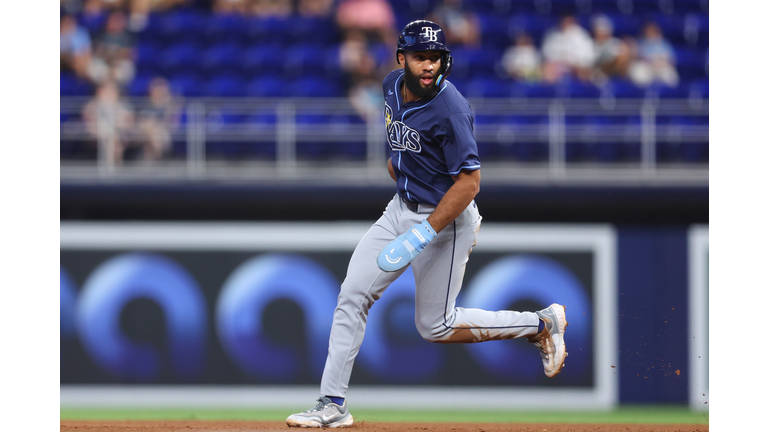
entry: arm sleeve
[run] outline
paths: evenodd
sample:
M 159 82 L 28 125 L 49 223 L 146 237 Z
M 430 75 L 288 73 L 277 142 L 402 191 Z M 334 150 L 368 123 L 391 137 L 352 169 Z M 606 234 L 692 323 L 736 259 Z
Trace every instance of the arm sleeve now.
M 473 117 L 471 113 L 457 113 L 447 118 L 444 123 L 441 129 L 444 137 L 442 145 L 447 168 L 450 175 L 456 175 L 463 169 L 473 170 L 480 169 L 480 162 L 478 154 L 477 146 L 473 130 Z

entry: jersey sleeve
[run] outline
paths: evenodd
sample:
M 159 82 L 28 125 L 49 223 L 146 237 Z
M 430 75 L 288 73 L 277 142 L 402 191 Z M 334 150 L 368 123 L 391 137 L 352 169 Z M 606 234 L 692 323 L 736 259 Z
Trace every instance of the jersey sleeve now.
M 462 169 L 473 170 L 480 169 L 481 165 L 478 155 L 477 144 L 474 136 L 473 127 L 473 117 L 471 113 L 458 113 L 448 117 L 442 125 L 441 130 L 443 137 L 442 146 L 447 168 L 450 175 L 457 175 Z

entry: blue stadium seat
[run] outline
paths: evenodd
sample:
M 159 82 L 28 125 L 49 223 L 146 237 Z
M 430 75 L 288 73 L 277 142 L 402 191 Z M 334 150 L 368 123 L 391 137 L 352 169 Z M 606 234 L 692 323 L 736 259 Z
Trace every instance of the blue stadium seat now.
M 654 22 L 658 25 L 667 41 L 673 45 L 680 45 L 686 43 L 684 18 L 678 15 L 655 14 L 650 16 L 650 20 Z
M 637 86 L 629 80 L 623 79 L 612 79 L 608 84 L 608 90 L 615 98 L 632 98 L 639 99 L 645 97 L 645 90 Z
M 153 74 L 148 74 L 138 73 L 134 78 L 128 85 L 126 90 L 128 95 L 136 97 L 147 96 L 149 88 L 148 87 L 150 82 L 155 75 Z
M 136 67 L 138 73 L 153 74 L 157 74 L 161 72 L 160 64 L 162 57 L 162 51 L 159 46 L 159 45 L 150 41 L 144 41 L 138 43 L 136 47 Z
M 249 43 L 287 44 L 291 39 L 290 20 L 286 18 L 265 18 L 261 19 L 255 19 L 249 20 L 247 31 L 248 33 Z
M 676 67 L 681 80 L 684 81 L 691 81 L 702 78 L 706 75 L 705 64 L 706 58 L 700 51 L 682 46 L 675 47 Z
M 700 97 L 705 99 L 709 99 L 709 82 L 708 78 L 704 79 L 699 79 L 692 82 L 689 87 L 689 97 Z
M 558 24 L 559 18 L 555 16 L 548 15 L 526 14 L 519 14 L 511 17 L 509 25 L 510 29 L 509 34 L 513 36 L 521 32 L 525 32 L 531 36 L 536 46 L 540 48 L 545 34 L 551 29 L 555 28 Z
M 675 14 L 696 13 L 708 13 L 708 2 L 700 0 L 673 0 Z
M 470 80 L 467 87 L 467 91 L 464 95 L 470 98 L 487 98 L 510 97 L 510 86 L 508 81 L 497 78 L 486 77 L 483 77 Z
M 523 82 L 518 81 L 511 84 L 511 96 L 518 98 L 554 98 L 556 95 L 556 91 L 555 87 L 547 84 Z
M 285 51 L 283 46 L 275 44 L 258 44 L 247 49 L 243 54 L 242 61 L 242 67 L 247 73 L 252 75 L 269 74 L 280 74 L 284 73 L 282 59 Z
M 248 42 L 248 35 L 249 23 L 247 19 L 239 14 L 214 14 L 205 21 L 202 29 L 197 31 L 201 31 L 208 43 L 220 45 L 223 44 L 242 44 Z
M 311 75 L 325 75 L 327 71 L 326 66 L 325 50 L 323 46 L 318 44 L 298 44 L 288 48 L 287 50 L 283 52 L 282 58 L 284 59 L 283 67 L 286 74 L 291 77 L 301 77 Z M 338 74 L 338 70 L 332 72 L 328 75 Z
M 573 98 L 599 98 L 601 94 L 601 89 L 591 83 L 581 81 L 577 79 L 567 80 L 558 85 L 558 91 L 561 96 Z
M 186 72 L 171 76 L 168 80 L 173 93 L 182 95 L 188 97 L 204 96 L 204 82 L 198 74 Z
M 301 78 L 294 81 L 291 85 L 291 94 L 295 97 L 343 97 L 344 94 L 339 83 L 333 80 L 314 77 L 310 77 L 308 78 Z
M 649 91 L 653 94 L 662 99 L 680 99 L 689 97 L 689 88 L 685 84 L 681 83 L 676 86 L 672 87 L 662 84 L 655 84 L 649 87 Z
M 102 13 L 96 14 L 80 14 L 78 17 L 78 24 L 88 30 L 89 34 L 93 37 L 98 34 L 102 31 L 106 22 L 108 15 L 104 10 Z
M 85 96 L 94 94 L 94 86 L 87 81 L 82 80 L 68 73 L 60 73 L 60 96 Z
M 613 32 L 615 36 L 620 38 L 626 36 L 637 38 L 642 28 L 643 21 L 638 17 L 634 15 L 614 14 L 608 15 L 613 25 Z M 591 33 L 591 22 L 588 28 Z
M 591 0 L 591 13 L 600 13 L 609 14 L 626 13 L 624 8 L 628 7 L 626 6 L 632 7 L 632 3 L 631 0 L 625 1 L 620 5 L 619 0 Z
M 327 45 L 341 42 L 341 36 L 338 28 L 332 19 L 327 19 L 297 16 L 290 19 L 289 30 L 290 28 L 290 43 L 295 44 L 313 43 L 314 44 Z
M 481 47 L 472 49 L 458 48 L 453 51 L 454 61 L 454 66 L 455 70 L 461 69 L 466 71 L 468 78 L 473 79 L 480 77 L 493 77 L 495 74 L 495 64 L 502 56 L 502 50 L 492 47 Z
M 242 70 L 243 64 L 243 49 L 241 45 L 235 42 L 226 42 L 221 44 L 213 45 L 203 52 L 201 58 L 201 68 L 207 76 L 212 77 L 218 74 L 227 74 L 238 73 Z
M 202 72 L 201 64 L 202 49 L 200 45 L 193 43 L 186 42 L 184 43 L 171 45 L 163 52 L 160 66 L 163 73 L 167 75 L 171 75 L 183 73 L 197 73 Z
M 181 43 L 200 43 L 204 37 L 201 31 L 205 22 L 206 18 L 202 13 L 192 9 L 181 9 L 171 11 L 161 14 L 153 15 L 150 19 L 148 27 L 145 31 L 149 32 L 161 42 L 167 45 Z
M 488 13 L 490 14 L 478 14 L 478 18 L 480 22 L 480 26 L 482 46 L 487 48 L 494 47 L 500 50 L 504 49 L 513 44 L 513 35 L 510 34 L 510 20 L 505 16 L 500 16 L 496 14 Z
M 284 78 L 278 75 L 262 75 L 264 76 L 259 76 L 247 83 L 245 91 L 248 96 L 253 97 L 286 97 L 291 95 L 291 88 L 289 82 Z
M 215 77 L 206 83 L 204 91 L 205 95 L 215 97 L 242 97 L 246 95 L 246 83 L 238 76 L 229 74 Z

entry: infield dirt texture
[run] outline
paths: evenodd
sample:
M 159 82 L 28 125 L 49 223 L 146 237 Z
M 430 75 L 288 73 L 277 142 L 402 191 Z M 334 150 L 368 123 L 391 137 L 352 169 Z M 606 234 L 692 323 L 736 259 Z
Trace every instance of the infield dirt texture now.
M 657 424 L 649 425 L 627 424 L 558 424 L 542 423 L 536 424 L 504 423 L 398 423 L 360 421 L 347 430 L 372 431 L 385 431 L 390 432 L 407 431 L 455 432 L 462 431 L 485 432 L 518 431 L 535 432 L 607 432 L 630 431 L 690 432 L 709 431 L 709 425 L 685 424 Z M 249 431 L 296 431 L 313 429 L 289 429 L 283 421 L 217 421 L 195 420 L 151 421 L 88 421 L 62 420 L 60 430 L 64 432 L 86 431 L 111 432 L 158 432 L 181 431 L 189 432 L 200 431 L 218 431 L 222 432 Z

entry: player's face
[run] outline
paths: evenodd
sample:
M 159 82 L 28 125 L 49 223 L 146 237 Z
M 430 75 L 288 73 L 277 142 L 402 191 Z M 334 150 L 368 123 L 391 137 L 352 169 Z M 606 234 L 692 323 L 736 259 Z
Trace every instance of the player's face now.
M 437 77 L 442 66 L 441 61 L 442 53 L 439 51 L 426 51 L 406 52 L 402 54 L 405 73 L 405 82 L 407 89 L 419 99 L 426 97 L 434 97 L 438 91 L 436 81 Z

